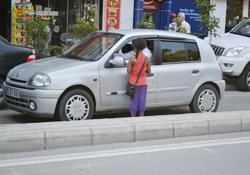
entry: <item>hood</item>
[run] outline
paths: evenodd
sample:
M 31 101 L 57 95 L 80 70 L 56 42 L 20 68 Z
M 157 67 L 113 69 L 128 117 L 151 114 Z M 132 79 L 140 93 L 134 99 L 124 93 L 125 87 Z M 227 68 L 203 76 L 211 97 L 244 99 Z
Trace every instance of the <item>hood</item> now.
M 249 46 L 250 44 L 250 38 L 248 37 L 235 34 L 229 33 L 227 33 L 220 36 L 221 37 L 212 38 L 211 46 L 212 45 L 219 46 L 225 48 L 229 48 L 239 46 Z M 206 41 L 210 40 L 209 39 L 207 36 Z
M 68 59 L 57 57 L 49 57 L 51 58 L 46 58 L 30 62 L 19 65 L 15 67 L 9 72 L 8 77 L 9 78 L 10 78 L 22 81 L 27 81 L 36 73 L 40 73 L 49 74 L 49 73 L 64 69 L 77 66 L 84 64 L 88 64 L 92 62 L 81 61 L 72 59 Z

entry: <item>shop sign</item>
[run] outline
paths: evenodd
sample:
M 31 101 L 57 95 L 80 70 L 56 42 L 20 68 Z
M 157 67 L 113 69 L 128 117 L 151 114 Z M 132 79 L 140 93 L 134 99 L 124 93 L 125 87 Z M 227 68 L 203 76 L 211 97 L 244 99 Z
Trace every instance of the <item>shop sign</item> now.
M 53 30 L 54 30 L 55 33 L 58 33 L 60 30 L 59 26 L 55 26 Z
M 150 0 L 152 1 L 148 0 L 144 0 L 144 4 L 143 9 L 156 10 L 158 9 L 158 1 L 154 1 Z
M 47 32 L 50 32 L 50 27 L 48 26 L 46 26 L 44 30 Z
M 107 15 L 106 22 L 106 29 L 119 29 L 119 24 L 120 8 L 120 0 L 107 0 L 107 10 L 106 17 Z
M 30 2 L 30 0 L 14 0 L 14 3 L 19 3 L 26 2 Z
M 48 16 L 58 16 L 59 14 L 59 12 L 57 11 L 36 11 L 36 15 L 39 16 L 40 15 L 45 16 L 43 15 Z
M 67 33 L 66 35 L 66 33 L 62 33 L 60 37 L 60 38 L 62 42 L 66 42 Z

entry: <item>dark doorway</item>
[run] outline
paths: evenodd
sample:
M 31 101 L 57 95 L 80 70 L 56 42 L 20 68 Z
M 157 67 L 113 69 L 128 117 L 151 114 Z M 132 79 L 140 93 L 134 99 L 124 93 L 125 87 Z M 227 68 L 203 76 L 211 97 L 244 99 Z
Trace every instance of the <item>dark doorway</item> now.
M 11 24 L 10 26 L 11 20 L 11 1 L 9 0 L 0 0 L 0 17 L 1 15 L 0 22 L 0 35 L 4 37 L 5 38 L 10 41 L 11 40 L 10 35 L 10 30 Z
M 143 11 L 143 15 L 146 15 L 146 18 L 149 18 L 150 22 L 151 22 L 156 25 L 154 26 L 157 26 L 157 10 L 152 10 L 144 9 Z

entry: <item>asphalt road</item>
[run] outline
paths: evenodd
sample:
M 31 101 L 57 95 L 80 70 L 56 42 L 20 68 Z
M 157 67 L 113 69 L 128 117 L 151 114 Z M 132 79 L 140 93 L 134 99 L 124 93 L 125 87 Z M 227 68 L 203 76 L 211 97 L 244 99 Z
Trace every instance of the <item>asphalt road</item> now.
M 227 85 L 225 93 L 221 101 L 219 106 L 218 111 L 231 111 L 250 110 L 250 92 L 245 92 L 239 91 L 235 80 L 227 79 L 226 78 Z M 50 122 L 55 120 L 51 119 L 48 119 L 32 117 L 25 114 L 19 113 L 9 109 L 2 109 L 4 110 L 0 110 L 0 124 L 4 124 L 25 123 Z M 145 116 L 159 115 L 180 114 L 186 113 L 190 113 L 189 108 L 187 107 L 171 107 L 173 108 L 168 108 L 160 110 L 148 111 L 145 112 Z M 130 116 L 130 112 L 129 111 L 127 112 L 121 113 L 101 114 L 95 115 L 94 114 L 93 119 L 107 118 L 126 117 Z
M 212 135 L 170 139 L 140 142 L 113 144 L 80 147 L 74 148 L 51 150 L 23 153 L 0 154 L 0 174 L 21 175 L 67 175 L 71 174 L 78 175 L 83 175 L 87 174 L 96 175 L 137 175 L 141 174 L 154 175 L 205 175 L 250 175 L 250 154 L 249 150 L 250 144 L 250 133 L 233 133 L 235 134 Z

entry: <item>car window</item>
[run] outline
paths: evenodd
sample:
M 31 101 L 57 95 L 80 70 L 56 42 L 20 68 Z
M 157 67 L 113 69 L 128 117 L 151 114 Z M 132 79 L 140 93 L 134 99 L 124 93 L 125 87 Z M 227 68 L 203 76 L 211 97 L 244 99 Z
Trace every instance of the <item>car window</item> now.
M 187 50 L 188 56 L 188 60 L 191 61 L 200 61 L 200 55 L 197 45 L 194 43 L 185 43 L 185 45 Z
M 104 33 L 98 32 L 89 36 L 82 40 L 77 44 L 73 46 L 69 49 L 65 51 L 62 55 L 59 56 L 64 57 L 75 59 L 77 59 L 89 61 L 94 61 L 98 60 L 111 48 L 122 38 L 122 35 L 118 34 Z
M 187 61 L 186 51 L 185 47 L 185 43 L 177 42 L 175 42 L 161 41 L 162 57 L 162 63 L 174 62 L 178 62 Z
M 122 46 L 119 50 L 114 53 L 114 56 L 120 56 L 124 58 L 125 62 L 127 61 L 128 63 L 129 58 L 134 55 L 136 54 L 134 47 L 134 43 L 135 39 L 133 40 L 127 41 L 126 43 L 122 45 Z M 147 43 L 147 47 L 143 50 L 143 52 L 148 58 L 149 56 L 150 61 L 153 66 L 154 62 L 154 58 L 153 56 L 154 46 L 154 40 L 149 40 L 145 39 L 146 43 Z
M 240 24 L 233 29 L 232 30 L 230 33 L 241 35 L 246 36 L 250 36 L 250 19 L 249 19 L 245 21 Z

